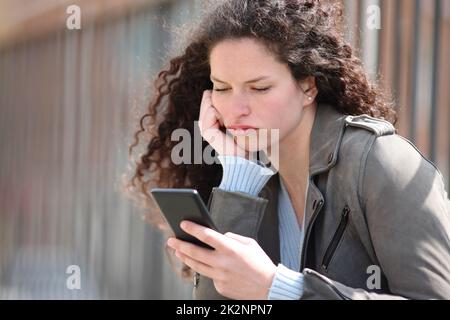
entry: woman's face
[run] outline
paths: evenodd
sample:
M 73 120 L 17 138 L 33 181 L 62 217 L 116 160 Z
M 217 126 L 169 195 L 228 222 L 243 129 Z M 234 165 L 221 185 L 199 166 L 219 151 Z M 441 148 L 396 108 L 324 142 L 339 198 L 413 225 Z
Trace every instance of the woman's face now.
M 292 76 L 287 65 L 279 63 L 272 54 L 267 51 L 264 45 L 251 38 L 245 38 L 236 40 L 225 40 L 214 46 L 210 54 L 211 80 L 214 85 L 212 96 L 212 103 L 221 115 L 225 126 L 231 134 L 235 135 L 236 141 L 240 146 L 244 146 L 245 133 L 234 132 L 229 128 L 236 125 L 250 126 L 259 129 L 278 129 L 279 144 L 299 126 L 303 111 L 303 107 L 311 102 Z M 270 144 L 272 138 L 268 138 L 268 143 L 264 146 L 251 147 L 247 146 L 247 151 L 257 151 Z M 248 82 L 261 77 L 266 77 L 257 81 Z

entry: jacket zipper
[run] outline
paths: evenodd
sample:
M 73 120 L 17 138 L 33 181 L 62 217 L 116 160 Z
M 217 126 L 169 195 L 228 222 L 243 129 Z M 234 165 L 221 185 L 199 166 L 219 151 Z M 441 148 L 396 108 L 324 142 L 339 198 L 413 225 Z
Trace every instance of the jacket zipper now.
M 318 213 L 321 209 L 324 202 L 325 201 L 321 200 L 317 203 L 316 202 L 316 207 L 315 207 L 312 215 L 311 220 L 307 227 L 303 242 L 302 251 L 301 265 L 300 270 L 303 270 L 305 266 L 306 262 L 306 250 L 310 235 L 311 230 L 316 218 Z
M 333 237 L 331 242 L 326 251 L 322 262 L 322 266 L 326 271 L 333 256 L 342 237 L 348 222 L 348 221 L 350 210 L 348 206 L 344 206 L 346 207 L 344 208 L 341 216 L 341 220 L 337 229 Z

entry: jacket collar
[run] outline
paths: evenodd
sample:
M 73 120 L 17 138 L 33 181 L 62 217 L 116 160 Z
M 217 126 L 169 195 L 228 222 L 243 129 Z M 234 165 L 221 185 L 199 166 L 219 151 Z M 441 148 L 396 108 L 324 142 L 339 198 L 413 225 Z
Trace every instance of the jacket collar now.
M 346 116 L 336 111 L 335 108 L 328 104 L 319 104 L 315 116 L 310 139 L 310 157 L 309 172 L 310 176 L 313 176 L 328 170 L 336 164 L 337 158 L 345 127 L 345 118 Z M 278 172 L 271 177 L 266 185 L 267 188 L 273 188 L 279 186 L 279 174 Z M 272 180 L 276 180 L 275 184 Z
M 318 104 L 310 139 L 310 156 L 309 173 L 311 177 L 328 170 L 336 164 L 337 158 L 345 127 L 345 116 L 342 114 L 336 111 L 334 107 L 328 104 Z
M 334 109 L 331 105 L 325 104 L 320 104 L 317 109 L 311 134 L 310 151 L 310 166 L 309 173 L 310 177 L 329 170 L 336 164 L 338 153 L 345 127 L 345 116 Z M 278 228 L 278 202 L 279 174 L 277 171 L 269 180 L 261 192 L 261 196 L 270 199 L 265 217 L 260 229 L 259 238 L 264 240 L 261 246 L 276 264 L 280 261 L 279 233 Z M 319 190 L 310 179 L 308 194 L 305 205 L 305 224 L 303 227 L 304 233 L 309 226 L 314 211 L 322 206 L 324 198 Z
M 261 196 L 269 200 L 263 219 L 262 219 L 258 233 L 258 237 L 260 245 L 276 265 L 281 261 L 280 251 L 279 234 L 278 207 L 279 173 L 275 173 L 269 180 L 261 192 Z

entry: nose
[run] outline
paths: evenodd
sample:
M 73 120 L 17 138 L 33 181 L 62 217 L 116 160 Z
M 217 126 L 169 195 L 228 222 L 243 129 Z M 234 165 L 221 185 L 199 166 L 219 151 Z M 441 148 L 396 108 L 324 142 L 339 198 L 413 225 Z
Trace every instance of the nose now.
M 251 109 L 249 105 L 248 100 L 244 95 L 239 95 L 237 94 L 230 97 L 229 101 L 227 101 L 227 106 L 226 110 L 229 110 L 229 117 L 233 119 L 238 119 L 251 113 Z

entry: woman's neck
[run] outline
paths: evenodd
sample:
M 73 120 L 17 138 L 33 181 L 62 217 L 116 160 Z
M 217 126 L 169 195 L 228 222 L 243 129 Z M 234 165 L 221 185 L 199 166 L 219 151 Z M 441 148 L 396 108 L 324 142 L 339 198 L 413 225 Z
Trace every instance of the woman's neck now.
M 284 138 L 279 147 L 279 162 L 273 164 L 277 169 L 288 192 L 292 202 L 297 212 L 297 216 L 304 214 L 301 209 L 304 206 L 307 183 L 309 176 L 309 163 L 310 139 L 313 125 L 318 104 L 314 103 L 306 108 L 299 125 L 290 135 Z
M 279 146 L 278 164 L 275 160 L 273 165 L 278 171 L 286 183 L 292 187 L 299 184 L 303 185 L 307 178 L 309 173 L 309 162 L 310 140 L 312 129 L 317 108 L 317 104 L 313 102 L 313 104 L 305 108 L 302 118 L 297 128 L 282 140 Z M 271 161 L 275 159 L 269 157 Z

